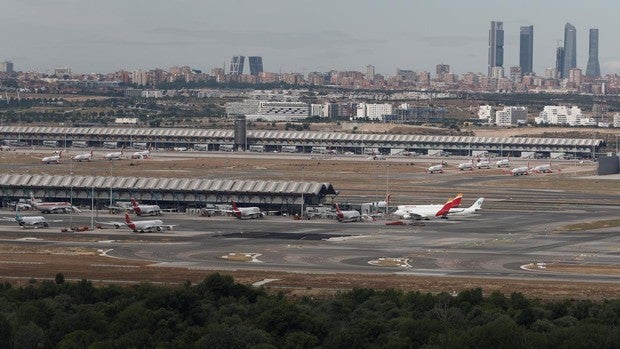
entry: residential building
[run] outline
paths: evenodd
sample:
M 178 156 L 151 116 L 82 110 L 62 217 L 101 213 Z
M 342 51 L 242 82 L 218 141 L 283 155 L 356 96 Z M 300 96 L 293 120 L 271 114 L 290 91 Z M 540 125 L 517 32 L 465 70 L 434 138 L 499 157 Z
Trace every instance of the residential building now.
M 542 112 L 540 112 L 539 117 L 535 117 L 535 121 L 538 125 L 543 123 L 556 125 L 554 124 L 567 124 L 571 126 L 581 125 L 581 120 L 583 116 L 581 109 L 577 106 L 573 106 L 569 108 L 565 106 L 545 106 Z
M 356 118 L 367 118 L 376 120 L 380 120 L 386 115 L 391 115 L 393 112 L 393 106 L 387 103 L 381 104 L 377 104 L 359 103 L 357 106 Z
M 5 73 L 9 74 L 13 73 L 14 69 L 13 64 L 11 61 L 2 61 L 4 62 L 0 62 L 0 73 Z
M 589 53 L 586 71 L 586 77 L 600 77 L 600 68 L 598 56 L 598 29 L 592 28 L 589 31 Z
M 479 106 L 478 114 L 478 118 L 486 122 L 490 121 L 492 114 L 493 109 L 492 106 L 488 105 L 483 105 Z
M 499 21 L 491 21 L 491 27 L 489 31 L 489 38 L 488 61 L 488 76 L 492 76 L 493 68 L 496 67 L 502 67 L 503 63 L 504 37 L 503 22 Z
M 506 106 L 501 110 L 496 111 L 495 116 L 495 121 L 496 125 L 501 126 L 513 126 L 527 123 L 527 107 Z
M 613 117 L 613 127 L 616 128 L 620 128 L 620 113 L 615 113 Z
M 439 64 L 437 65 L 436 66 L 436 75 L 437 79 L 442 80 L 444 80 L 444 77 L 449 74 L 450 74 L 450 66 L 446 64 Z
M 532 24 L 529 26 L 524 26 L 520 27 L 520 46 L 519 65 L 521 69 L 522 74 L 531 74 L 533 71 L 533 33 L 534 29 Z
M 375 67 L 372 65 L 368 65 L 366 68 L 366 74 L 365 78 L 370 81 L 374 81 L 375 75 Z

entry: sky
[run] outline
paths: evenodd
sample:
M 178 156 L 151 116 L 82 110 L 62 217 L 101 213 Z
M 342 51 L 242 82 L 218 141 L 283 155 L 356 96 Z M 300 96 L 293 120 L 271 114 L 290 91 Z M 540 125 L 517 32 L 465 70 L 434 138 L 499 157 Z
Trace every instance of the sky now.
M 453 73 L 487 73 L 488 33 L 491 21 L 503 21 L 505 34 L 504 68 L 519 64 L 519 26 L 534 25 L 534 70 L 539 75 L 544 75 L 544 69 L 555 65 L 555 49 L 563 37 L 564 24 L 569 22 L 577 28 L 577 66 L 585 71 L 588 54 L 588 29 L 595 27 L 599 29 L 599 58 L 602 74 L 620 73 L 620 47 L 614 39 L 620 37 L 620 24 L 617 20 L 620 4 L 617 0 L 361 0 L 28 0 L 3 0 L 0 12 L 0 60 L 12 60 L 15 70 L 50 72 L 55 68 L 68 67 L 78 73 L 106 73 L 121 70 L 151 69 L 185 65 L 208 72 L 213 68 L 227 66 L 233 55 L 263 56 L 264 71 L 309 73 L 313 71 L 346 70 L 365 71 L 368 64 L 375 65 L 377 73 L 392 77 L 397 69 L 425 70 L 434 73 L 436 64 L 449 64 Z

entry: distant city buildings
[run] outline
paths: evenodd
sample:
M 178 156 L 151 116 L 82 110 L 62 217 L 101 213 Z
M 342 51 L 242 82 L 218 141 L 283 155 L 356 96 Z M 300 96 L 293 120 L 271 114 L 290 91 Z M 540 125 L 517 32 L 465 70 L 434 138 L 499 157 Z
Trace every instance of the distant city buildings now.
M 537 124 L 564 125 L 575 126 L 581 125 L 583 116 L 581 109 L 577 106 L 573 106 L 569 108 L 566 106 L 545 106 L 542 112 L 540 112 L 539 117 L 534 118 Z
M 514 126 L 527 123 L 527 107 L 506 106 L 501 110 L 496 111 L 495 116 L 495 124 L 498 126 Z
M 229 73 L 233 75 L 239 75 L 243 74 L 244 64 L 245 60 L 245 56 L 233 56 L 231 59 Z
M 533 71 L 533 42 L 534 28 L 531 24 L 530 26 L 522 26 L 520 29 L 520 44 L 519 65 L 522 74 L 531 74 Z
M 589 52 L 587 65 L 586 72 L 587 77 L 600 77 L 600 68 L 598 56 L 598 29 L 592 28 L 589 31 Z
M 374 81 L 375 76 L 376 72 L 375 71 L 375 67 L 372 65 L 368 65 L 366 68 L 366 77 L 365 75 L 366 80 L 373 81 Z
M 255 76 L 259 76 L 262 72 L 263 74 L 263 61 L 261 56 L 250 56 L 249 59 L 250 75 Z
M 1 62 L 0 63 L 0 73 L 5 73 L 10 74 L 14 72 L 14 70 L 13 63 L 9 61 L 3 61 Z
M 367 118 L 373 120 L 382 120 L 383 116 L 390 115 L 393 113 L 393 108 L 392 104 L 387 103 L 379 104 L 375 104 L 359 103 L 357 106 L 356 118 Z
M 503 48 L 504 44 L 504 37 L 503 22 L 499 21 L 491 21 L 491 27 L 489 31 L 489 38 L 488 61 L 488 76 L 492 76 L 493 68 L 503 66 L 504 50 Z

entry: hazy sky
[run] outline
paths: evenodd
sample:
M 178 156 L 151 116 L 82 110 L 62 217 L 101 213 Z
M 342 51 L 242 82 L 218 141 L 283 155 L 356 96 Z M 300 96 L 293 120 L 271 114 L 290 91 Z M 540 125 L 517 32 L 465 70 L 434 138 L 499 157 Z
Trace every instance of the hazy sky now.
M 378 74 L 395 75 L 395 68 L 434 71 L 437 63 L 449 64 L 454 73 L 487 72 L 488 31 L 492 20 L 504 21 L 505 45 L 504 67 L 518 65 L 519 26 L 534 25 L 534 71 L 543 76 L 545 68 L 554 66 L 557 41 L 563 39 L 564 24 L 570 21 L 577 29 L 577 65 L 585 71 L 588 51 L 588 28 L 599 27 L 599 57 L 602 73 L 620 73 L 620 23 L 617 19 L 620 8 L 619 0 L 382 0 L 62 0 L 3 0 L 0 10 L 0 60 L 12 60 L 17 71 L 35 70 L 44 71 L 59 67 L 69 67 L 75 72 L 111 72 L 122 69 L 149 69 L 185 65 L 205 71 L 222 66 L 234 55 L 262 55 L 265 71 L 307 73 L 312 71 L 347 70 L 365 71 L 366 64 L 374 64 Z

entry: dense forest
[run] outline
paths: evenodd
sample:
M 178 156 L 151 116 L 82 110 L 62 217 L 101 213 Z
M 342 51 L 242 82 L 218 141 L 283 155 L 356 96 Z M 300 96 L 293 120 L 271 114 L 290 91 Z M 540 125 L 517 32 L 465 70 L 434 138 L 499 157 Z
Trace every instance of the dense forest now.
M 317 347 L 342 348 L 620 348 L 620 299 L 597 302 L 578 300 L 546 302 L 526 298 L 518 292 L 508 296 L 495 292 L 485 297 L 481 289 L 466 290 L 456 295 L 423 293 L 412 291 L 357 289 L 330 297 L 293 299 L 236 283 L 230 276 L 213 274 L 194 286 L 189 282 L 174 288 L 144 284 L 128 286 L 110 285 L 96 287 L 89 281 L 65 282 L 62 274 L 58 274 L 55 281 L 31 282 L 26 286 L 13 287 L 8 283 L 0 284 L 0 348 L 313 348 Z

